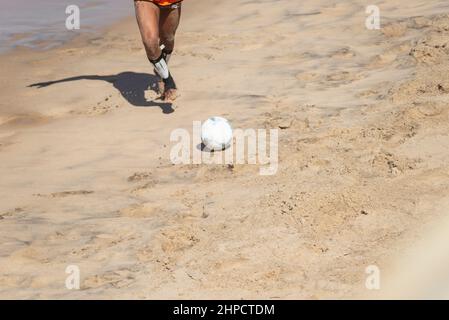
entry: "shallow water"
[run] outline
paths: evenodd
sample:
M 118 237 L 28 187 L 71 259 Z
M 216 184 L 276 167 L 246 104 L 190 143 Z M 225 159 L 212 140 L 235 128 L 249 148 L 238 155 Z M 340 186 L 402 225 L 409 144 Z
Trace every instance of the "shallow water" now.
M 24 0 L 0 0 L 0 52 L 4 52 L 17 46 L 24 46 L 39 49 L 47 49 L 61 44 L 76 35 L 83 32 L 95 32 L 99 27 L 103 27 L 113 23 L 118 20 L 132 14 L 133 10 L 133 4 L 131 0 L 43 0 L 36 1 Z M 66 7 L 73 4 L 79 5 L 80 11 L 80 18 L 81 26 L 80 30 L 67 30 L 65 23 L 68 16 L 66 13 Z

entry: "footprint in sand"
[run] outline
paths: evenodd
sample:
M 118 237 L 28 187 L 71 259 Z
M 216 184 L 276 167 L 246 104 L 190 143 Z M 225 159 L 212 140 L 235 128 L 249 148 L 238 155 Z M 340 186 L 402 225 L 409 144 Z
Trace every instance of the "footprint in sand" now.
M 447 108 L 444 107 L 444 105 L 431 102 L 423 102 L 421 103 L 417 103 L 413 106 L 415 107 L 417 112 L 426 117 L 433 117 L 437 116 L 442 115 L 445 110 L 447 113 Z
M 371 162 L 372 168 L 381 173 L 386 174 L 390 176 L 397 176 L 409 170 L 415 169 L 418 162 L 418 160 L 409 159 L 404 157 L 400 157 L 386 151 L 381 151 L 375 155 Z
M 356 56 L 356 53 L 351 48 L 347 47 L 344 47 L 332 52 L 330 55 L 331 58 L 352 58 Z
M 128 177 L 127 181 L 130 182 L 139 182 L 150 179 L 153 177 L 153 173 L 151 172 L 137 172 L 132 175 Z
M 446 38 L 439 36 L 430 36 L 426 38 L 419 41 L 411 50 L 410 55 L 415 58 L 416 61 L 421 64 L 435 64 L 441 61 L 447 60 L 449 53 L 449 45 Z
M 10 210 L 0 214 L 0 220 L 2 220 L 11 217 L 17 217 L 17 215 L 23 214 L 25 210 L 24 208 L 18 207 L 11 210 Z
M 201 240 L 195 236 L 194 230 L 174 229 L 170 229 L 162 232 L 161 235 L 160 242 L 163 252 L 168 253 L 183 251 L 187 249 L 191 248 Z
M 387 51 L 383 53 L 374 57 L 374 59 L 369 63 L 368 67 L 371 68 L 377 68 L 388 65 L 396 61 L 397 57 L 397 54 L 392 51 Z
M 186 251 L 193 248 L 201 241 L 196 235 L 198 232 L 189 228 L 183 227 L 179 227 L 177 228 L 173 228 L 162 230 L 157 236 L 153 242 L 139 249 L 136 254 L 137 259 L 141 262 L 154 262 L 161 266 L 164 270 L 171 270 L 176 261 L 181 257 L 184 256 Z
M 236 257 L 231 257 L 227 259 L 221 259 L 214 264 L 214 270 L 220 271 L 223 272 L 241 269 L 245 264 L 246 263 L 250 260 L 244 257 L 238 256 Z
M 13 259 L 17 259 L 21 260 L 22 259 L 35 261 L 39 263 L 43 263 L 44 264 L 50 262 L 52 259 L 52 253 L 47 250 L 48 249 L 41 246 L 38 246 L 31 243 L 27 246 L 19 249 L 9 256 Z
M 151 172 L 137 172 L 132 175 L 128 177 L 127 181 L 131 183 L 140 183 L 138 186 L 134 187 L 131 191 L 131 193 L 136 194 L 138 194 L 147 190 L 153 188 L 157 185 L 157 181 L 153 178 L 153 173 Z
M 63 198 L 71 196 L 86 195 L 93 194 L 94 192 L 95 191 L 83 190 L 77 190 L 73 191 L 67 191 L 59 192 L 48 194 L 42 194 L 38 193 L 33 195 L 40 197 L 59 198 Z
M 129 234 L 119 232 L 114 234 L 99 234 L 89 239 L 87 243 L 80 247 L 74 248 L 70 254 L 78 258 L 89 258 L 95 255 L 97 260 L 99 258 L 103 260 L 109 257 L 106 250 L 132 240 L 135 238 L 135 234 Z
M 143 218 L 150 217 L 154 216 L 161 211 L 158 205 L 151 203 L 145 203 L 143 204 L 139 204 L 124 208 L 119 211 L 119 214 L 124 217 L 137 218 Z
M 122 270 L 111 271 L 101 275 L 96 275 L 88 277 L 83 283 L 82 286 L 83 289 L 94 289 L 99 288 L 105 286 L 110 286 L 116 288 L 123 288 L 128 287 L 135 282 L 135 277 L 133 274 L 132 270 L 126 269 L 120 269 Z
M 312 72 L 300 72 L 294 77 L 302 83 L 305 87 L 309 82 L 314 82 L 320 79 L 320 75 L 316 73 Z
M 397 22 L 382 26 L 381 31 L 386 37 L 391 38 L 401 37 L 404 36 L 407 31 L 407 24 L 404 22 Z
M 349 71 L 339 71 L 330 74 L 326 76 L 326 82 L 332 82 L 332 86 L 338 85 L 342 85 L 351 83 L 357 80 L 361 79 L 361 76 Z

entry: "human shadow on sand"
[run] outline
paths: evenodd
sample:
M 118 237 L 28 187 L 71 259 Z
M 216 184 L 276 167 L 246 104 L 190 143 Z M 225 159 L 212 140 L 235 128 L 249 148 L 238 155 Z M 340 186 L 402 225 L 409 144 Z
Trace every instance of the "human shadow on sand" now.
M 138 107 L 159 107 L 165 115 L 174 112 L 172 103 L 162 102 L 147 100 L 145 97 L 145 91 L 150 90 L 158 94 L 158 77 L 150 74 L 130 72 L 124 72 L 116 75 L 107 75 L 103 76 L 97 75 L 86 75 L 78 76 L 52 81 L 31 84 L 27 87 L 34 87 L 41 88 L 60 83 L 84 80 L 99 80 L 108 82 L 112 84 L 131 105 Z

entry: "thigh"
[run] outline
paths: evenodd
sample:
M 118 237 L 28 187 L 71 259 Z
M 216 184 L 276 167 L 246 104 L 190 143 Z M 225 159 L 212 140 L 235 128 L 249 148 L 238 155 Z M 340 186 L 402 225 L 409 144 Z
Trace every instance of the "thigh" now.
M 134 2 L 137 21 L 139 28 L 143 38 L 150 36 L 159 37 L 159 30 L 160 10 L 157 5 L 150 1 L 139 0 L 135 0 Z
M 182 6 L 181 4 L 176 8 L 164 8 L 160 10 L 160 21 L 159 19 L 160 37 L 163 39 L 167 39 L 171 40 L 174 36 L 179 25 L 181 16 Z

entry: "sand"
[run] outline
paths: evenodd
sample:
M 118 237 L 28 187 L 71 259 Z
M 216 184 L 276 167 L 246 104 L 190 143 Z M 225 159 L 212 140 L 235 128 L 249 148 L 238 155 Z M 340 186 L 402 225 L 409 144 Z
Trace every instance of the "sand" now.
M 367 265 L 376 265 L 382 270 L 429 231 L 427 227 L 449 212 L 449 5 L 443 0 L 378 1 L 382 14 L 382 30 L 365 29 L 365 1 L 243 1 L 187 0 L 171 68 L 180 88 L 181 97 L 173 105 L 154 100 L 155 78 L 142 48 L 135 22 L 130 18 L 94 37 L 82 37 L 61 47 L 46 51 L 16 50 L 0 57 L 0 196 L 0 298 L 57 299 L 129 298 L 133 299 L 192 298 L 252 298 L 315 299 L 364 297 Z M 235 128 L 281 128 L 279 134 L 279 170 L 275 176 L 260 176 L 258 165 L 173 165 L 170 161 L 170 133 L 177 128 L 192 130 L 192 123 L 216 115 L 227 117 Z M 67 265 L 77 265 L 81 273 L 81 290 L 68 290 L 65 286 Z

